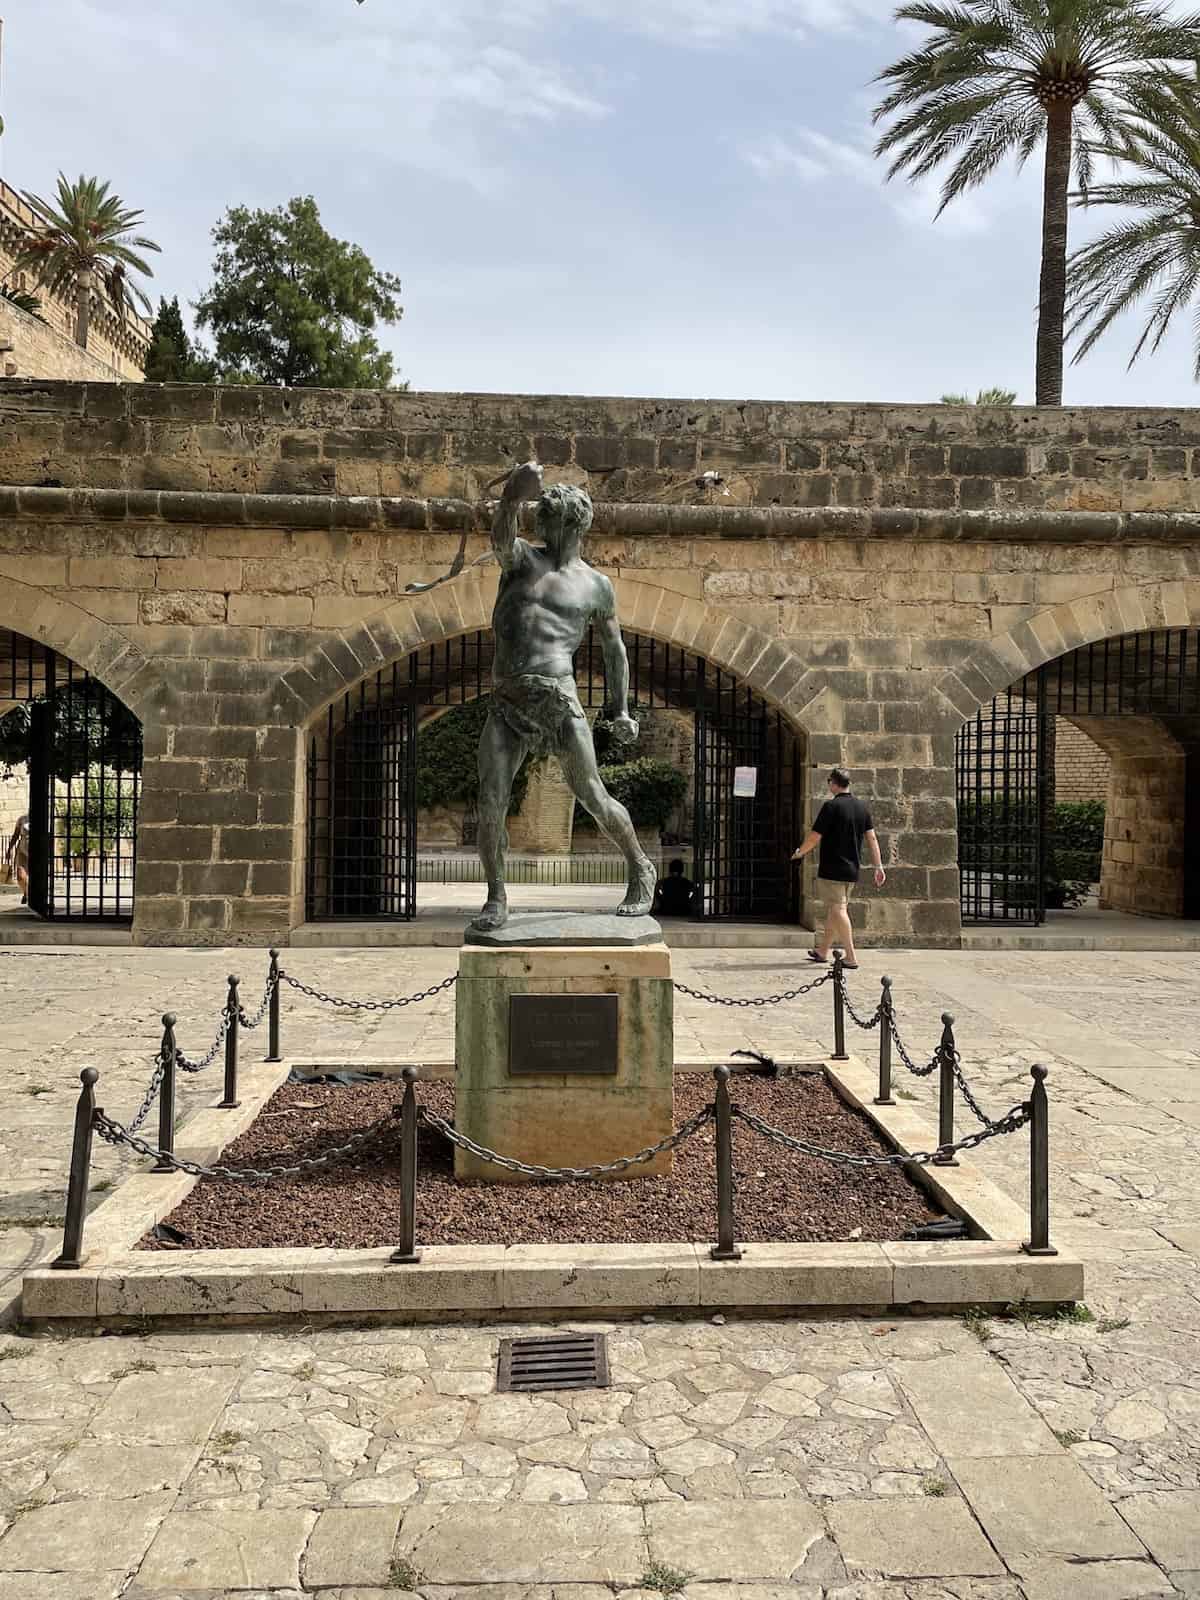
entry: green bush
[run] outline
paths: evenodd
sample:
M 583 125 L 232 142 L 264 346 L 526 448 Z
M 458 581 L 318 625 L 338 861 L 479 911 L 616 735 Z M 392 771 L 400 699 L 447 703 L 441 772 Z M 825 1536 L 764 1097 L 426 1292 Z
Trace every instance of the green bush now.
M 616 765 L 607 764 L 600 767 L 600 776 L 611 794 L 628 809 L 635 826 L 662 830 L 687 793 L 688 784 L 687 775 L 668 762 L 643 757 Z M 590 820 L 584 809 L 577 804 L 574 823 L 587 825 Z
M 56 834 L 65 857 L 74 860 L 95 857 L 102 853 L 115 853 L 120 839 L 132 840 L 135 824 L 135 804 L 132 789 L 98 768 L 72 783 L 70 795 L 55 801 Z

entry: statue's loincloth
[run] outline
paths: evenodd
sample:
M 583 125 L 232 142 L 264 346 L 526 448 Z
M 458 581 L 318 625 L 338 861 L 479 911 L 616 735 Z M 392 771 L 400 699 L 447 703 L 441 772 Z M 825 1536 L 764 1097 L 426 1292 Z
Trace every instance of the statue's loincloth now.
M 538 749 L 559 751 L 567 727 L 576 720 L 586 720 L 573 676 L 554 677 L 525 674 L 501 679 L 493 685 L 491 700 L 492 714 L 499 716 L 512 731 Z

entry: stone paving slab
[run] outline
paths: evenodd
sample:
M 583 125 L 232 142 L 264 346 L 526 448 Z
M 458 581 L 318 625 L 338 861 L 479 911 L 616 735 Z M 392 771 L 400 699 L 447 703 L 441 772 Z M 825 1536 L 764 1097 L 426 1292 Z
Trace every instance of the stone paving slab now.
M 152 1589 L 155 1585 L 184 1592 L 214 1588 L 232 1590 L 298 1588 L 300 1559 L 316 1521 L 314 1513 L 299 1510 L 247 1512 L 223 1509 L 204 1512 L 173 1512 L 165 1520 L 138 1573 L 139 1587 Z
M 837 1502 L 829 1508 L 830 1527 L 848 1571 L 897 1578 L 980 1576 L 1003 1575 L 1004 1568 L 963 1501 L 948 1499 L 917 1499 L 892 1502 Z
M 994 1360 L 982 1352 L 972 1356 L 956 1355 L 941 1360 L 901 1363 L 892 1370 L 927 1433 L 942 1454 L 955 1457 L 1003 1457 L 1060 1454 L 1062 1447 L 1032 1406 L 1021 1396 Z
M 993 1545 L 1012 1569 L 1021 1572 L 1031 1562 L 1048 1556 L 1096 1560 L 1143 1557 L 1146 1550 L 1075 1461 L 1064 1455 L 1056 1457 L 991 1458 L 985 1459 L 949 1458 L 949 1467 Z
M 690 1571 L 703 1580 L 741 1582 L 758 1579 L 786 1580 L 801 1567 L 809 1550 L 825 1533 L 824 1521 L 814 1506 L 802 1500 L 789 1499 L 783 1516 L 771 1502 L 727 1507 L 718 1502 L 649 1505 L 645 1514 L 651 1559 L 678 1570 Z
M 1118 1510 L 1155 1559 L 1166 1569 L 1200 1570 L 1200 1490 L 1180 1490 L 1132 1495 L 1118 1503 Z
M 442 1582 L 593 1583 L 634 1585 L 647 1568 L 646 1533 L 641 1508 L 592 1505 L 565 1507 L 423 1506 L 405 1513 L 396 1544 L 396 1555 L 408 1559 L 419 1572 L 436 1574 Z

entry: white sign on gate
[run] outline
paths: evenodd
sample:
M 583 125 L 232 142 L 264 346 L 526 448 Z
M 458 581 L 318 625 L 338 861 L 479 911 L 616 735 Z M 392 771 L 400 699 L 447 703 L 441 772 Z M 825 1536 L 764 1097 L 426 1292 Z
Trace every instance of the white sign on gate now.
M 735 767 L 733 793 L 735 798 L 755 798 L 757 787 L 757 767 Z

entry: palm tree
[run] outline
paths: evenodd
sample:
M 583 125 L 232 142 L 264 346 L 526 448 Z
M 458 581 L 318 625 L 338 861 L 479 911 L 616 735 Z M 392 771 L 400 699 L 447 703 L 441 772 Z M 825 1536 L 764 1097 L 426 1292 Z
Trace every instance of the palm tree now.
M 1081 338 L 1072 363 L 1080 362 L 1118 316 L 1152 293 L 1150 313 L 1130 357 L 1130 367 L 1148 346 L 1157 351 L 1175 312 L 1195 298 L 1200 281 L 1200 111 L 1194 87 L 1183 86 L 1149 95 L 1142 120 L 1128 129 L 1124 139 L 1099 147 L 1093 153 L 1123 164 L 1124 170 L 1109 183 L 1093 186 L 1086 195 L 1087 206 L 1116 206 L 1132 213 L 1071 256 L 1068 265 L 1069 338 Z M 1195 327 L 1194 379 L 1200 383 L 1200 328 Z
M 126 208 L 107 183 L 82 176 L 73 184 L 60 172 L 56 205 L 26 191 L 24 198 L 37 215 L 42 227 L 19 249 L 12 271 L 33 270 L 39 282 L 58 294 L 73 289 L 77 301 L 75 342 L 87 349 L 93 293 L 102 284 L 115 310 L 123 317 L 127 308 L 140 304 L 148 314 L 151 304 L 139 286 L 128 279 L 129 269 L 151 278 L 152 270 L 139 251 L 160 251 L 158 244 L 131 231 L 141 222 L 142 212 Z
M 902 172 L 915 181 L 949 163 L 938 212 L 964 191 L 983 183 L 1009 154 L 1021 165 L 1045 141 L 1041 262 L 1036 360 L 1036 403 L 1061 405 L 1069 190 L 1072 164 L 1081 188 L 1087 189 L 1090 173 L 1089 140 L 1117 140 L 1123 118 L 1153 75 L 1171 75 L 1171 63 L 1200 57 L 1200 19 L 1190 15 L 1174 19 L 1152 0 L 927 0 L 907 0 L 894 16 L 935 30 L 930 39 L 885 70 L 878 80 L 891 86 L 874 113 L 875 122 L 895 117 L 878 142 L 875 153 L 893 155 L 888 178 Z

